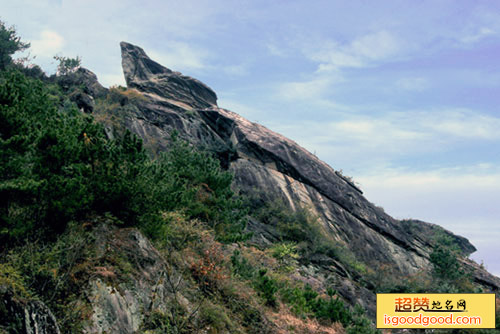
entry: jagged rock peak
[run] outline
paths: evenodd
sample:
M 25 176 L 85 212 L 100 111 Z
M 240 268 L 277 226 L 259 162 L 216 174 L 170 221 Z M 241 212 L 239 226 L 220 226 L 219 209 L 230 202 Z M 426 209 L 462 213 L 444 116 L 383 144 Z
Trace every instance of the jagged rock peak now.
M 143 92 L 157 95 L 166 99 L 184 103 L 191 108 L 205 108 L 217 106 L 217 97 L 214 91 L 206 85 L 198 80 L 171 70 L 150 59 L 142 48 L 126 42 L 121 42 L 122 65 L 125 78 L 128 87 L 137 89 Z

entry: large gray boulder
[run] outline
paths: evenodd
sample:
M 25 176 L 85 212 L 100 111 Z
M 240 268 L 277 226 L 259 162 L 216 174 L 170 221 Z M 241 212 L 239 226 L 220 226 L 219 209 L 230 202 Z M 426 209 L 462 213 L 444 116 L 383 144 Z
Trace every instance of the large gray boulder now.
M 164 67 L 149 58 L 146 54 L 143 49 L 125 42 L 120 43 L 122 51 L 122 64 L 127 86 L 158 95 L 158 96 L 177 103 L 182 103 L 195 108 L 200 108 L 216 106 L 217 96 L 208 86 L 197 80 Z

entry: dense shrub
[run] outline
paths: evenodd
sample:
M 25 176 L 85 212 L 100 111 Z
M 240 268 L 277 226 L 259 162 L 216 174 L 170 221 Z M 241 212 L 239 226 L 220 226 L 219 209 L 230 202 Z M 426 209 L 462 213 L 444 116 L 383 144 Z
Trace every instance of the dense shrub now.
M 0 264 L 0 285 L 5 284 L 2 280 L 2 268 L 10 268 L 11 273 L 14 269 L 17 276 L 10 276 L 15 279 L 16 285 L 23 285 L 20 290 L 25 297 L 28 293 L 31 298 L 41 299 L 55 315 L 61 330 L 65 333 L 81 332 L 81 318 L 88 310 L 86 305 L 81 302 L 81 286 L 89 281 L 88 270 L 91 265 L 92 251 L 86 246 L 94 240 L 93 233 L 84 231 L 82 226 L 72 223 L 62 235 L 54 242 L 49 244 L 40 242 L 35 242 L 15 248 L 9 252 L 5 258 L 6 264 Z
M 433 268 L 435 276 L 441 279 L 454 280 L 465 274 L 462 270 L 458 261 L 459 252 L 451 241 L 451 238 L 443 235 L 437 238 L 435 247 L 430 255 L 430 260 L 433 265 Z
M 231 260 L 233 274 L 234 274 L 242 278 L 249 280 L 254 278 L 256 271 L 256 270 L 249 262 L 246 258 L 242 256 L 240 251 L 236 250 L 232 253 Z
M 277 281 L 268 275 L 266 269 L 260 269 L 254 283 L 256 289 L 264 300 L 266 305 L 273 307 L 277 307 L 277 300 L 275 295 L 278 289 Z
M 110 211 L 125 219 L 132 218 L 137 215 L 138 209 L 136 181 L 146 157 L 139 140 L 129 133 L 115 141 L 108 140 L 102 128 L 89 117 L 78 112 L 74 105 L 69 103 L 61 108 L 50 98 L 49 93 L 39 81 L 28 78 L 19 72 L 11 70 L 0 74 L 0 150 L 1 154 L 0 179 L 0 238 L 5 241 L 14 239 L 18 240 L 35 233 L 39 235 L 48 235 L 52 232 L 62 232 L 68 220 L 80 218 L 91 212 L 103 212 Z
M 466 271 L 459 262 L 459 258 L 463 256 L 462 252 L 452 238 L 442 233 L 436 234 L 434 248 L 430 256 L 430 261 L 433 267 L 432 276 L 434 280 L 429 289 L 440 293 L 456 293 L 463 292 L 467 293 L 480 292 L 480 288 L 476 287 L 473 283 L 472 274 Z
M 241 201 L 234 194 L 230 187 L 232 182 L 232 174 L 221 169 L 218 161 L 207 153 L 199 151 L 172 135 L 172 145 L 169 151 L 163 153 L 155 160 L 148 161 L 140 178 L 140 183 L 146 187 L 144 194 L 146 203 L 153 209 L 150 213 L 154 215 L 159 207 L 163 211 L 176 210 L 181 210 L 190 218 L 197 218 L 205 222 L 215 230 L 219 240 L 226 241 L 238 241 L 245 238 L 243 233 L 246 223 L 246 214 Z M 147 221 L 155 218 L 143 214 L 143 220 Z
M 369 319 L 364 315 L 364 311 L 362 307 L 358 305 L 356 305 L 352 314 L 352 320 L 351 324 L 347 328 L 347 334 L 376 334 L 381 332 L 373 327 Z
M 217 160 L 174 138 L 171 150 L 154 160 L 148 158 L 139 139 L 127 131 L 122 135 L 112 140 L 107 137 L 101 125 L 94 122 L 92 118 L 79 112 L 75 105 L 66 100 L 61 106 L 53 90 L 49 91 L 40 81 L 26 77 L 20 71 L 10 70 L 0 73 L 0 238 L 2 245 L 34 235 L 45 236 L 62 232 L 70 219 L 80 219 L 89 214 L 110 212 L 128 224 L 137 224 L 158 215 L 162 211 L 183 210 L 189 218 L 198 218 L 208 223 L 217 233 L 220 238 L 229 241 L 241 239 L 245 221 L 245 211 L 230 189 L 232 174 L 222 171 Z
M 295 314 L 304 316 L 307 315 L 312 315 L 314 318 L 331 322 L 339 322 L 346 326 L 349 324 L 352 319 L 349 308 L 336 296 L 336 291 L 332 290 L 328 290 L 328 298 L 321 298 L 318 293 L 312 289 L 310 285 L 306 285 L 304 288 L 296 287 L 293 288 L 289 287 L 280 290 L 282 298 L 286 303 L 290 304 Z

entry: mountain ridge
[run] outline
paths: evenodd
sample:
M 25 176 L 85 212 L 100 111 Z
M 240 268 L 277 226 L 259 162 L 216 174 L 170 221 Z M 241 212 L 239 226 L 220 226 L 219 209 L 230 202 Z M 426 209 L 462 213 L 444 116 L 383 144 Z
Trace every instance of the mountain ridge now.
M 122 41 L 121 45 L 124 74 L 128 87 L 136 89 L 146 97 L 148 101 L 139 103 L 139 111 L 130 121 L 127 127 L 140 136 L 147 143 L 154 137 L 159 142 L 154 146 L 161 151 L 166 145 L 170 131 L 178 131 L 181 137 L 193 145 L 209 150 L 218 156 L 223 166 L 235 174 L 234 186 L 245 195 L 257 187 L 267 201 L 277 197 L 284 200 L 290 208 L 307 207 L 318 216 L 323 229 L 333 241 L 339 242 L 349 249 L 359 261 L 376 266 L 390 264 L 401 275 L 411 275 L 425 268 L 430 271 L 431 265 L 429 259 L 434 246 L 433 236 L 438 230 L 454 240 L 464 254 L 468 255 L 476 249 L 469 241 L 433 224 L 420 222 L 421 228 L 408 228 L 409 223 L 401 222 L 391 217 L 364 198 L 359 190 L 331 167 L 293 141 L 258 124 L 250 122 L 237 114 L 217 106 L 216 98 L 207 104 L 204 96 L 213 91 L 204 84 L 200 85 L 197 80 L 166 68 L 151 60 L 141 48 Z M 497 290 L 500 286 L 500 279 L 467 262 L 468 267 L 475 273 L 477 281 L 486 282 L 489 287 Z M 254 219 L 250 229 L 262 235 L 273 236 L 273 228 Z M 352 298 L 361 287 L 356 287 L 344 280 L 339 291 L 347 298 Z M 179 94 L 168 87 L 172 84 L 176 86 L 185 79 L 183 86 L 191 87 L 192 96 L 186 96 L 184 91 Z M 146 68 L 152 63 L 154 69 L 143 71 L 149 75 L 138 79 L 129 68 Z M 265 239 L 253 237 L 257 244 L 268 243 Z M 164 116 L 162 121 L 158 121 L 158 112 Z M 356 303 L 366 304 L 357 297 Z M 420 233 L 419 229 L 429 232 Z
M 0 193 L 3 197 L 1 229 L 0 296 L 0 334 L 15 333 L 193 333 L 377 333 L 373 326 L 377 292 L 500 292 L 500 279 L 467 257 L 476 249 L 468 240 L 439 226 L 413 219 L 397 220 L 366 199 L 354 181 L 286 137 L 217 105 L 217 95 L 210 87 L 196 79 L 167 68 L 149 58 L 142 48 L 122 41 L 122 65 L 127 85 L 104 88 L 94 73 L 82 67 L 69 68 L 51 77 L 19 64 L 0 72 L 0 107 L 5 124 L 0 130 L 6 167 L 2 169 Z

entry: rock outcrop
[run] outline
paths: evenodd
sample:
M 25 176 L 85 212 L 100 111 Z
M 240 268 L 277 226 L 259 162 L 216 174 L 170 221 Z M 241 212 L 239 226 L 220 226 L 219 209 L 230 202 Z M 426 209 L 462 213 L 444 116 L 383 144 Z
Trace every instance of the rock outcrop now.
M 166 271 L 165 263 L 160 255 L 147 238 L 142 235 L 138 230 L 132 228 L 120 229 L 112 228 L 107 224 L 98 225 L 96 233 L 97 239 L 92 248 L 96 249 L 97 261 L 103 263 L 118 262 L 113 266 L 101 266 L 94 268 L 94 274 L 89 282 L 88 299 L 92 308 L 92 316 L 85 329 L 86 333 L 98 334 L 105 333 L 133 333 L 140 332 L 140 326 L 145 322 L 145 317 L 151 310 L 158 309 L 165 310 L 170 299 L 168 290 L 163 277 Z M 127 271 L 127 275 L 119 275 L 122 271 Z M 122 260 L 116 262 L 117 258 Z
M 91 113 L 94 109 L 95 106 L 94 99 L 106 95 L 107 89 L 102 86 L 98 81 L 97 76 L 89 70 L 84 68 L 79 68 L 75 71 L 67 74 L 59 76 L 53 75 L 50 79 L 55 81 L 68 95 L 71 101 L 75 102 L 79 109 L 87 113 Z
M 451 238 L 466 256 L 476 250 L 469 241 L 433 224 L 417 221 L 400 221 L 393 218 L 367 200 L 352 181 L 291 140 L 260 125 L 250 122 L 237 114 L 218 106 L 216 93 L 200 81 L 173 71 L 150 59 L 141 48 L 122 41 L 121 45 L 123 70 L 128 88 L 140 96 L 123 117 L 124 126 L 142 138 L 146 146 L 154 152 L 165 150 L 174 130 L 183 139 L 198 147 L 211 151 L 218 157 L 223 167 L 235 173 L 234 186 L 239 192 L 260 196 L 264 202 L 280 197 L 293 211 L 306 206 L 318 217 L 323 231 L 332 242 L 350 251 L 358 262 L 366 265 L 376 272 L 379 267 L 390 266 L 395 274 L 402 276 L 411 275 L 431 268 L 429 259 L 435 245 L 435 236 L 439 233 Z M 138 277 L 134 286 L 116 288 L 97 280 L 91 282 L 91 298 L 94 311 L 93 325 L 88 328 L 89 332 L 97 333 L 106 330 L 125 332 L 136 331 L 139 323 L 138 304 L 148 304 L 151 299 Z M 352 304 L 361 304 L 373 317 L 375 301 L 372 283 L 334 258 L 314 253 L 294 276 L 320 289 L 333 287 Z M 145 277 L 152 282 L 157 279 L 155 267 L 160 261 L 141 236 L 129 231 L 124 238 L 133 239 L 138 252 L 150 259 L 151 266 L 143 268 Z M 276 229 L 251 216 L 248 228 L 254 232 L 253 242 L 264 246 L 278 240 Z M 491 290 L 500 290 L 500 280 L 471 261 L 464 260 L 462 264 L 473 272 L 476 282 Z M 101 94 L 101 88 L 90 82 L 89 87 L 97 87 L 95 94 Z M 118 322 L 108 322 L 109 319 L 122 319 Z M 109 312 L 115 313 L 116 317 L 110 316 Z
M 194 108 L 202 108 L 216 106 L 217 95 L 207 86 L 198 80 L 185 76 L 178 72 L 174 72 L 150 59 L 142 49 L 127 43 L 121 41 L 122 55 L 122 64 L 127 86 L 157 95 L 176 105 L 180 104 Z
M 56 319 L 48 307 L 40 301 L 36 300 L 21 298 L 6 285 L 0 285 L 0 332 L 5 324 L 10 333 L 43 334 L 61 334 Z
M 121 42 L 123 70 L 128 87 L 138 90 L 145 98 L 127 124 L 130 129 L 159 151 L 165 148 L 173 130 L 177 131 L 182 138 L 199 147 L 210 150 L 218 156 L 223 166 L 233 171 L 235 175 L 235 187 L 246 194 L 256 189 L 267 199 L 278 198 L 285 200 L 292 209 L 305 206 L 312 209 L 320 218 L 322 227 L 332 240 L 348 248 L 358 260 L 374 267 L 387 264 L 393 266 L 400 275 L 414 274 L 423 268 L 430 268 L 429 257 L 433 247 L 433 234 L 438 229 L 456 241 L 464 254 L 471 254 L 476 249 L 466 239 L 431 224 L 421 222 L 420 227 L 414 228 L 415 223 L 401 222 L 393 218 L 369 202 L 351 180 L 345 177 L 296 143 L 258 124 L 253 123 L 230 111 L 218 107 L 216 94 L 208 87 L 197 80 L 173 71 L 150 59 L 140 47 Z M 353 283 L 349 276 L 340 265 L 331 262 L 322 268 L 334 274 L 344 296 L 362 301 L 358 296 L 363 288 Z M 252 218 L 249 228 L 257 232 L 255 241 L 265 243 L 273 234 L 272 228 Z M 480 274 L 475 268 L 477 281 L 488 281 L 491 287 L 500 288 L 500 280 L 484 271 Z

